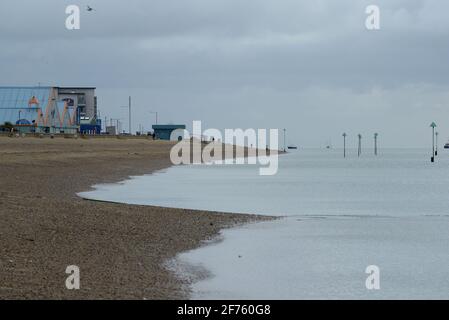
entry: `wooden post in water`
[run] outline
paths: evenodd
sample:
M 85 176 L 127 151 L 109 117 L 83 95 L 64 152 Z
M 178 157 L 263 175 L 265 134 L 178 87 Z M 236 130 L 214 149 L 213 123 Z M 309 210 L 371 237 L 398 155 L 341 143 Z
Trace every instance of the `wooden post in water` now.
M 374 153 L 377 157 L 378 152 L 377 143 L 378 133 L 375 133 L 374 136 Z
M 361 153 L 361 143 L 362 135 L 360 134 L 358 134 L 358 157 L 360 157 Z
M 346 138 L 347 134 L 345 133 L 344 132 L 342 136 L 343 136 L 344 144 L 343 148 L 344 146 L 344 158 L 346 158 Z
M 432 129 L 432 153 L 431 162 L 433 163 L 435 160 L 435 128 L 438 126 L 434 123 L 436 122 L 432 122 L 430 126 Z
M 286 129 L 285 128 L 283 129 L 284 135 L 284 152 L 286 152 Z
M 439 155 L 438 154 L 438 137 L 439 133 L 437 132 L 435 132 L 435 156 Z

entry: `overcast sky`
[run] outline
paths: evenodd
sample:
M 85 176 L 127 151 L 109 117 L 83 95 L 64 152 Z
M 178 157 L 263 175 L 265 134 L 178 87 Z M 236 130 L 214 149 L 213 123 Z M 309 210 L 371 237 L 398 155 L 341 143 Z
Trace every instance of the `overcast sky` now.
M 449 136 L 449 0 L 231 0 L 132 0 L 122 1 L 100 0 L 79 1 L 45 0 L 0 0 L 0 85 L 23 85 L 96 86 L 101 116 L 122 118 L 127 130 L 127 110 L 119 107 L 127 104 L 128 94 L 133 96 L 134 105 L 133 126 L 135 131 L 140 123 L 149 129 L 155 118 L 149 111 L 159 111 L 160 122 L 186 123 L 190 128 L 192 120 L 202 120 L 206 128 L 288 128 L 288 142 L 302 146 L 319 147 L 331 141 L 335 147 L 341 145 L 341 134 L 345 131 L 349 134 L 348 143 L 356 147 L 356 134 L 361 133 L 371 146 L 373 132 L 379 132 L 382 146 L 429 146 L 431 137 L 429 126 L 433 120 L 438 123 L 442 144 Z M 74 3 L 81 7 L 81 30 L 68 31 L 65 27 L 65 7 Z M 365 27 L 366 5 L 377 4 L 381 11 L 381 30 L 369 32 Z M 92 6 L 96 11 L 86 12 L 86 5 Z

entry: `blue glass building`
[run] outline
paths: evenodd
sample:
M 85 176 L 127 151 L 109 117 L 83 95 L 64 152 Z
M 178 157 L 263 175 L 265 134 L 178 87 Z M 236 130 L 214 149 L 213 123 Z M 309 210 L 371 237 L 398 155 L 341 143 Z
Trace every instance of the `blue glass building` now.
M 27 132 L 50 133 L 75 133 L 80 131 L 80 118 L 87 119 L 84 124 L 88 124 L 97 125 L 97 109 L 95 93 L 95 88 L 39 87 L 0 87 L 0 125 L 7 123 L 12 124 L 18 131 Z

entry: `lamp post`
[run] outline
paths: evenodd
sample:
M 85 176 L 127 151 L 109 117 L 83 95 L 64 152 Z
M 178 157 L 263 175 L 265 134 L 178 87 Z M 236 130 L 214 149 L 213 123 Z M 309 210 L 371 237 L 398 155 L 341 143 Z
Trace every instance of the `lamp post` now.
M 436 122 L 432 122 L 430 126 L 432 129 L 432 153 L 431 162 L 433 163 L 435 160 L 435 128 L 438 126 L 434 123 Z
M 347 134 L 345 133 L 344 132 L 342 136 L 343 136 L 344 144 L 343 148 L 344 146 L 344 158 L 346 158 L 346 138 Z
M 158 112 L 154 111 L 150 111 L 150 114 L 155 114 L 155 117 L 156 123 L 155 123 L 157 126 L 158 122 Z
M 129 128 L 129 134 L 132 135 L 132 128 L 131 111 L 131 96 L 129 96 L 128 106 L 120 106 L 123 108 L 128 108 L 128 112 Z
M 129 96 L 129 104 L 128 102 L 129 108 L 129 134 L 132 135 L 132 124 L 131 109 L 131 96 Z

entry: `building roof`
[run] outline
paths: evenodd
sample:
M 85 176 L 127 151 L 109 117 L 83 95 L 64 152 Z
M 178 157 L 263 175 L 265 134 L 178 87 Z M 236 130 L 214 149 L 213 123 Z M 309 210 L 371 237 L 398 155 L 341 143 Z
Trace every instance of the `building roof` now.
M 55 87 L 49 86 L 0 86 L 0 89 L 48 89 L 53 88 Z
M 94 90 L 97 88 L 95 87 L 54 87 L 56 88 L 64 90 L 75 90 L 79 89 L 84 90 Z
M 166 125 L 154 125 L 151 127 L 155 130 L 169 130 L 184 129 L 187 127 L 184 125 L 168 124 L 164 124 Z
M 96 88 L 97 87 L 83 86 L 59 86 L 0 86 L 0 88 L 11 89 L 47 89 L 54 88 L 66 90 L 72 90 L 77 89 L 88 90 L 86 89 L 95 90 Z
M 20 119 L 16 121 L 16 125 L 31 125 L 30 121 L 26 119 Z

